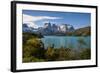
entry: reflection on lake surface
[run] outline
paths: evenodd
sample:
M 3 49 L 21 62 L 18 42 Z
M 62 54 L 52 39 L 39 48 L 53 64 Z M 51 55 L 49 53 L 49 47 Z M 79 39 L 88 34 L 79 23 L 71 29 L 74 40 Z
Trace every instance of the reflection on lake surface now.
M 41 39 L 44 44 L 45 49 L 46 48 L 52 46 L 55 48 L 61 48 L 61 47 L 65 48 L 78 49 L 81 47 L 82 49 L 87 48 L 91 48 L 90 45 L 91 47 L 90 43 L 91 45 L 91 37 L 89 36 L 84 36 L 86 37 L 82 36 L 43 36 L 45 37 Z

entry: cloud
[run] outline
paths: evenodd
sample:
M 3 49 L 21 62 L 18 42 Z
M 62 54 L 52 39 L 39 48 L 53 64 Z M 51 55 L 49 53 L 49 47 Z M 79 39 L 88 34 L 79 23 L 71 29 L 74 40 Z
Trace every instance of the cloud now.
M 44 16 L 33 16 L 25 14 L 23 14 L 23 23 L 29 24 L 28 25 L 29 27 L 33 27 L 37 28 L 39 26 L 35 24 L 35 20 L 36 21 L 47 19 L 52 19 L 50 20 L 59 19 L 63 19 L 59 17 Z

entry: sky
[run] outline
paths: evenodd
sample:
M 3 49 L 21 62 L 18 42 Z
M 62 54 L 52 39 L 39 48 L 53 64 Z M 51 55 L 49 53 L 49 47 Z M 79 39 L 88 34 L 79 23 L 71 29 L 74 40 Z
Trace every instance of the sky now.
M 72 12 L 62 12 L 48 11 L 44 11 L 30 10 L 23 10 L 22 14 L 23 12 L 23 24 L 28 24 L 29 27 L 38 28 L 39 27 L 43 27 L 44 23 L 49 22 L 52 24 L 60 25 L 63 24 L 70 24 L 71 25 L 76 29 L 88 26 L 92 25 L 91 24 L 91 14 L 90 13 L 86 13 Z

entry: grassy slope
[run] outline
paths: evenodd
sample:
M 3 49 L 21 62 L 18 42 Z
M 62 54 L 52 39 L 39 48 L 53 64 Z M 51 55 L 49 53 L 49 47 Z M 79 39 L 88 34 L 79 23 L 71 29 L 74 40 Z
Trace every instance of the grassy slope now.
M 91 34 L 91 27 L 89 26 L 87 27 L 85 27 L 77 29 L 71 32 L 66 32 L 66 34 L 64 33 L 56 33 L 53 35 L 60 36 L 67 36 L 65 35 L 70 36 L 90 36 Z
M 76 35 L 87 36 L 91 35 L 91 29 L 88 25 L 88 27 L 80 28 L 74 31 L 73 34 Z

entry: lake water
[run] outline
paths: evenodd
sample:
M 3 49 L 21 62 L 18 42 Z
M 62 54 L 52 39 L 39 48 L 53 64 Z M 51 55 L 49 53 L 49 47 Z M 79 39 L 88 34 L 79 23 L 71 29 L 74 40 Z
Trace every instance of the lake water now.
M 82 37 L 84 36 L 79 37 L 81 36 L 43 36 L 45 37 L 41 39 L 44 44 L 45 49 L 46 48 L 50 46 L 53 46 L 55 48 L 61 48 L 62 47 L 67 48 L 78 49 L 81 45 L 81 48 L 84 48 L 82 49 L 87 48 L 91 48 L 91 44 L 90 46 L 91 42 L 91 40 L 90 36 Z M 83 44 L 79 42 L 80 39 L 82 43 L 83 41 Z

